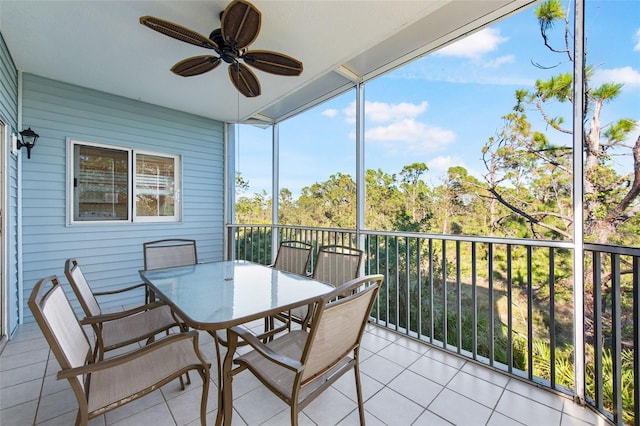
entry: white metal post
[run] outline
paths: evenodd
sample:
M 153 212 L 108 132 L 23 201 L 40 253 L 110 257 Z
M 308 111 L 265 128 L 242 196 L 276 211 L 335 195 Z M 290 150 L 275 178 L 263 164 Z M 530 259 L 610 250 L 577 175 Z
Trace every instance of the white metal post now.
M 356 234 L 358 237 L 358 248 L 364 250 L 365 240 L 365 236 L 360 231 L 365 228 L 365 160 L 364 137 L 364 120 L 365 116 L 364 101 L 364 86 L 361 81 L 356 84 Z
M 575 9 L 574 24 L 574 38 L 573 101 L 573 217 L 573 230 L 574 256 L 573 260 L 574 292 L 574 400 L 582 404 L 585 402 L 585 362 L 584 299 L 584 228 L 583 205 L 583 164 L 584 102 L 585 98 L 584 89 L 584 72 L 585 68 L 584 53 L 584 0 L 574 0 Z
M 275 122 L 272 126 L 272 224 L 276 225 L 280 222 L 278 220 L 279 214 L 279 124 Z M 278 236 L 277 227 L 272 227 L 272 255 L 271 259 L 275 262 L 278 246 Z
M 224 200 L 224 223 L 228 225 L 235 222 L 235 185 L 236 163 L 235 147 L 236 145 L 236 132 L 237 126 L 231 123 L 225 123 L 224 140 L 224 164 L 225 170 L 224 177 L 225 181 Z M 230 260 L 234 260 L 235 246 L 235 238 L 229 238 L 229 227 L 223 235 L 224 253 L 224 259 Z

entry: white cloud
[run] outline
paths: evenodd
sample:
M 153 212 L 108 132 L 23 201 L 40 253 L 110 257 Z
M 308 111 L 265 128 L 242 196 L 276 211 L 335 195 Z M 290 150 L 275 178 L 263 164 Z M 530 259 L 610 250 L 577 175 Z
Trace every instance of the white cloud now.
M 446 179 L 449 168 L 459 166 L 465 168 L 470 176 L 472 176 L 479 180 L 483 181 L 483 174 L 473 167 L 468 166 L 460 156 L 439 156 L 430 160 L 426 163 L 429 169 L 432 178 L 443 180 Z
M 605 82 L 622 83 L 627 87 L 631 87 L 640 86 L 640 72 L 628 66 L 622 68 L 606 69 L 598 70 L 593 77 L 593 82 L 597 85 L 601 84 Z
M 391 104 L 380 102 L 365 102 L 365 115 L 374 122 L 387 122 L 407 118 L 413 118 L 423 113 L 427 109 L 428 105 L 427 101 L 424 101 L 419 104 L 415 104 L 404 102 L 397 104 Z
M 635 34 L 635 37 L 636 43 L 634 47 L 634 51 L 640 51 L 640 29 L 638 29 Z
M 322 111 L 321 115 L 332 118 L 336 116 L 338 114 L 338 110 L 336 109 L 327 109 L 323 111 Z
M 485 68 L 498 68 L 504 64 L 513 63 L 515 62 L 515 58 L 514 55 L 506 55 L 497 58 L 493 60 L 485 62 L 484 65 Z
M 434 54 L 445 56 L 465 57 L 473 59 L 478 58 L 487 53 L 494 51 L 502 43 L 509 39 L 501 36 L 499 30 L 492 28 L 486 28 L 445 47 Z
M 438 156 L 427 162 L 427 165 L 430 171 L 435 175 L 444 175 L 449 168 L 453 166 L 458 166 L 462 165 L 462 161 L 459 157 L 455 158 L 450 156 Z
M 414 118 L 426 111 L 428 104 L 426 100 L 419 104 L 415 104 L 407 102 L 403 102 L 395 104 L 380 102 L 365 102 L 365 116 L 370 120 L 377 123 L 392 122 L 408 118 Z M 355 102 L 352 102 L 348 107 L 343 110 L 346 116 L 347 122 L 355 122 Z
M 384 146 L 388 149 L 390 154 L 407 153 L 418 153 L 422 154 L 431 153 L 455 141 L 456 137 L 455 132 L 416 121 L 410 118 L 406 118 L 392 123 L 388 125 L 371 128 L 365 132 L 365 140 L 372 142 L 382 142 Z

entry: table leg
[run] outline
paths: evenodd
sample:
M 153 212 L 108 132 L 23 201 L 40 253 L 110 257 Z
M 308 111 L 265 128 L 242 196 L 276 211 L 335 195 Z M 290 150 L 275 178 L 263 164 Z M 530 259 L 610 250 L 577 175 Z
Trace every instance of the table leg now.
M 216 355 L 216 361 L 218 392 L 218 398 L 216 422 L 215 424 L 218 426 L 222 424 L 223 416 L 223 402 L 222 387 L 223 383 L 222 368 L 222 362 L 220 354 L 220 345 L 217 334 L 217 331 L 213 330 L 214 331 L 208 331 L 213 338 L 215 347 Z
M 222 386 L 223 419 L 225 426 L 230 426 L 231 424 L 233 406 L 232 385 L 232 374 L 231 372 L 233 359 L 237 346 L 237 335 L 233 333 L 229 333 L 227 329 L 227 352 L 224 359 L 222 370 L 223 381 Z M 215 422 L 219 422 L 217 418 Z

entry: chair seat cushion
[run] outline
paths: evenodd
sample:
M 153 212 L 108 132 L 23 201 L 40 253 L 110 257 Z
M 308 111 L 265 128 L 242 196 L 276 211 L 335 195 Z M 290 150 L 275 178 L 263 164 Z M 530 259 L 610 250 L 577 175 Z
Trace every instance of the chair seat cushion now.
M 183 339 L 148 352 L 131 361 L 115 367 L 91 373 L 88 406 L 88 413 L 99 414 L 114 408 L 113 404 L 122 405 L 174 379 L 187 370 L 202 368 L 202 363 L 195 353 L 192 339 Z
M 294 372 L 272 362 L 255 351 L 251 351 L 233 360 L 237 364 L 243 364 L 256 373 L 256 376 L 265 381 L 265 384 L 290 401 L 292 400 L 292 393 L 295 376 Z M 274 351 L 295 360 L 300 360 L 308 337 L 308 332 L 300 330 L 295 330 L 281 336 L 266 344 Z M 303 400 L 312 392 L 320 386 L 337 372 L 341 372 L 346 367 L 352 367 L 353 358 L 346 357 L 328 371 L 304 384 L 300 390 L 299 401 Z
M 131 343 L 140 342 L 141 338 L 150 337 L 177 325 L 176 320 L 172 314 L 169 306 L 165 305 L 159 307 L 120 319 L 103 323 L 103 339 L 105 351 Z

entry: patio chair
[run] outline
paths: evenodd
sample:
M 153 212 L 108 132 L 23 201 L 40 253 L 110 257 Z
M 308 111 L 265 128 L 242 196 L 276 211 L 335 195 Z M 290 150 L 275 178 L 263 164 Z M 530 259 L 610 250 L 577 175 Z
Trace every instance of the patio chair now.
M 104 314 L 101 309 L 96 296 L 119 294 L 138 289 L 147 286 L 140 284 L 107 292 L 93 292 L 90 287 L 76 259 L 68 259 L 65 263 L 65 274 L 85 314 L 85 318 L 80 321 L 82 325 L 91 325 L 95 334 L 94 359 L 103 360 L 105 352 L 145 340 L 152 341 L 158 333 L 168 333 L 173 327 L 185 328 L 182 324 L 174 315 L 168 305 L 160 302 L 146 303 L 131 309 L 119 312 Z
M 362 260 L 363 254 L 361 250 L 345 246 L 336 245 L 320 246 L 315 262 L 312 277 L 313 279 L 338 287 L 345 283 L 358 277 Z M 291 321 L 302 324 L 309 313 L 306 306 L 302 306 L 294 309 L 287 313 L 278 314 L 277 319 L 287 323 L 290 330 Z
M 29 299 L 28 304 L 60 367 L 57 379 L 68 379 L 79 405 L 75 425 L 86 425 L 89 420 L 141 397 L 157 389 L 191 370 L 197 370 L 203 381 L 200 413 L 201 423 L 206 425 L 206 409 L 210 378 L 208 365 L 198 350 L 198 335 L 196 331 L 171 335 L 133 351 L 101 361 L 94 362 L 89 339 L 77 318 L 56 276 L 50 276 L 37 282 Z
M 277 255 L 274 263 L 270 266 L 275 269 L 300 275 L 307 275 L 313 245 L 304 242 L 292 241 L 282 241 L 279 246 Z M 289 322 L 286 315 L 277 315 L 265 318 L 265 332 L 270 332 L 271 335 L 289 328 Z M 275 328 L 276 320 L 284 324 Z
M 320 246 L 315 262 L 312 277 L 317 280 L 330 284 L 337 287 L 357 277 L 359 273 L 363 256 L 362 250 L 345 246 L 336 245 Z
M 332 292 L 317 299 L 310 309 L 313 313 L 311 321 L 307 327 L 284 334 L 265 344 L 245 329 L 238 327 L 231 328 L 229 332 L 230 339 L 242 338 L 254 349 L 234 359 L 233 363 L 238 366 L 232 370 L 229 376 L 230 384 L 225 386 L 224 404 L 228 404 L 232 404 L 232 384 L 233 376 L 247 369 L 270 390 L 290 407 L 291 425 L 296 425 L 299 412 L 350 369 L 354 369 L 356 390 L 360 423 L 364 424 L 364 412 L 359 369 L 359 356 L 360 342 L 374 301 L 383 279 L 383 275 L 371 275 L 349 281 Z M 225 406 L 225 413 L 231 413 L 231 405 Z M 345 293 L 350 296 L 338 298 Z
M 306 275 L 309 264 L 312 249 L 312 245 L 301 241 L 281 241 L 275 261 L 271 266 L 275 269 L 300 275 Z
M 192 265 L 198 263 L 196 241 L 189 239 L 164 239 L 143 243 L 144 265 L 144 269 L 147 270 L 180 266 Z

